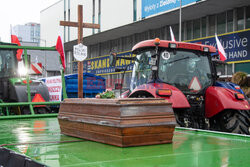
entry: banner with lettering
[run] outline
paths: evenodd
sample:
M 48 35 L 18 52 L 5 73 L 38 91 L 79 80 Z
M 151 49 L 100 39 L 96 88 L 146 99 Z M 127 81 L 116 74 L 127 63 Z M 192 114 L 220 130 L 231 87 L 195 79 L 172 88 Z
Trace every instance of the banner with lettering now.
M 248 30 L 240 32 L 237 32 L 220 36 L 218 36 L 219 39 L 221 43 L 225 50 L 227 58 L 226 62 L 236 62 L 234 63 L 245 61 L 245 62 L 250 61 L 250 52 L 250 47 L 249 43 L 250 39 L 250 29 L 248 29 Z M 207 45 L 211 45 L 217 48 L 215 37 L 210 37 L 212 38 L 207 38 L 198 40 L 190 41 L 193 43 L 201 43 Z
M 61 101 L 62 95 L 62 87 L 61 76 L 56 76 L 54 77 L 49 77 L 45 78 L 45 83 L 48 88 L 49 93 L 50 101 Z
M 83 69 L 84 74 L 85 72 L 95 74 L 106 74 L 115 73 L 115 69 L 114 67 L 110 67 L 109 62 L 109 55 L 105 55 L 107 56 L 103 56 L 90 59 L 86 59 L 84 62 Z M 130 71 L 133 69 L 133 65 L 131 60 L 117 59 L 116 63 L 116 67 L 125 69 L 127 65 L 127 70 L 125 71 Z M 117 56 L 118 57 L 123 57 L 123 56 L 127 57 L 131 57 L 132 55 L 131 51 L 127 51 L 129 52 L 118 53 Z M 73 62 L 73 73 L 76 73 L 77 71 L 77 62 Z
M 144 18 L 158 13 L 167 11 L 181 7 L 180 6 L 180 0 L 142 0 L 142 18 Z M 199 1 L 200 0 L 182 0 L 182 6 L 184 6 L 190 4 L 194 2 Z

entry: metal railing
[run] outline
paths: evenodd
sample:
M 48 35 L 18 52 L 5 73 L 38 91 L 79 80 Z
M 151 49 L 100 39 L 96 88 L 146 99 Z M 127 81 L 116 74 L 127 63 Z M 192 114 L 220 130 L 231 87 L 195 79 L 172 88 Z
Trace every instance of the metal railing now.
M 34 105 L 58 105 L 60 104 L 59 100 L 58 102 L 33 102 L 31 101 L 30 82 L 30 77 L 28 73 L 26 75 L 27 87 L 27 91 L 28 101 L 26 102 L 3 102 L 1 99 L 0 108 L 2 110 L 4 109 L 2 108 L 7 108 L 6 112 L 6 116 L 0 116 L 0 120 L 3 119 L 27 118 L 36 117 L 49 117 L 56 116 L 58 115 L 54 113 L 48 114 L 36 114 L 34 111 Z M 28 61 L 27 50 L 37 50 L 52 51 L 56 51 L 56 48 L 54 47 L 48 47 L 28 46 L 24 46 L 4 45 L 0 45 L 0 49 L 23 49 L 24 51 L 24 61 L 26 69 L 28 69 Z M 16 106 L 29 106 L 30 112 L 32 114 L 28 115 L 10 115 L 8 108 L 9 107 L 13 107 Z M 65 84 L 64 71 L 65 70 L 61 69 L 62 89 L 63 93 L 63 97 L 64 99 L 67 98 L 67 92 L 66 94 Z M 61 64 L 62 64 L 60 57 L 59 59 Z

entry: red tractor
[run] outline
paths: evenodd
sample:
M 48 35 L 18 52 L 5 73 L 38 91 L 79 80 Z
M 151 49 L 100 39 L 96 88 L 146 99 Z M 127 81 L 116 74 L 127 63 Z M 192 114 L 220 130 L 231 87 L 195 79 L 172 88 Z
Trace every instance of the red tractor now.
M 217 81 L 216 63 L 221 62 L 210 55 L 216 53 L 216 47 L 192 43 L 176 42 L 156 39 L 143 41 L 137 44 L 133 48 L 131 52 L 137 56 L 131 58 L 134 60 L 134 64 L 131 82 L 130 89 L 121 95 L 126 98 L 147 98 L 151 97 L 158 98 L 164 98 L 171 103 L 178 123 L 182 127 L 205 129 L 250 135 L 250 114 L 249 110 L 250 106 L 247 98 L 239 86 L 230 82 L 221 82 Z M 110 59 L 110 64 L 114 65 L 117 58 L 130 59 L 126 57 L 119 57 L 115 54 L 111 54 Z

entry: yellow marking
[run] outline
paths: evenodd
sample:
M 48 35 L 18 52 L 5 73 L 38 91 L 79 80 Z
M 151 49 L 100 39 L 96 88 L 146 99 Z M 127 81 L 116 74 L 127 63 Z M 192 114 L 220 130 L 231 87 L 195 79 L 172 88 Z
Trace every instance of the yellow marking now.
M 94 74 L 98 76 L 105 75 L 116 74 L 120 74 L 125 72 L 112 72 L 114 73 L 110 73 L 98 74 Z M 124 73 L 128 73 L 133 71 L 127 71 Z
M 229 64 L 236 63 L 241 63 L 250 62 L 250 60 L 244 60 L 242 61 L 237 61 L 227 62 L 225 62 Z
M 228 35 L 232 34 L 237 33 L 248 31 L 250 31 L 250 27 L 249 29 L 242 30 L 231 32 L 218 35 L 216 36 L 221 36 Z M 215 37 L 215 35 L 211 36 L 209 36 L 195 39 L 183 41 L 186 42 L 192 42 L 193 41 L 206 39 Z

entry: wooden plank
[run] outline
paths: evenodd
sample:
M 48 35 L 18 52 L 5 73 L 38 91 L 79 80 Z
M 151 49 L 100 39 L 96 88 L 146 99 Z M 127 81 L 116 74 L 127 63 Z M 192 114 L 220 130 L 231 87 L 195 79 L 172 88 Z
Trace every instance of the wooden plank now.
M 60 26 L 65 26 L 74 27 L 78 27 L 78 22 L 74 22 L 64 21 L 60 21 Z
M 119 129 L 117 129 L 118 135 L 113 133 L 112 129 L 106 129 L 109 127 L 102 126 L 99 127 L 99 131 L 96 131 L 96 127 L 90 124 L 79 123 L 69 122 L 71 121 L 66 122 L 66 126 L 62 127 L 63 121 L 60 120 L 59 124 L 60 122 L 61 131 L 63 134 L 81 138 L 85 139 L 99 142 L 118 146 L 121 147 L 135 146 L 144 145 L 160 144 L 167 143 L 171 143 L 172 141 L 173 133 L 171 133 L 175 130 L 171 128 L 169 130 L 160 131 L 163 129 L 162 126 L 156 126 L 152 128 L 157 129 L 161 130 L 159 131 L 156 130 L 157 133 L 145 133 L 137 134 L 135 133 L 130 135 L 122 136 L 119 133 Z M 84 127 L 88 126 L 88 128 Z M 77 128 L 80 127 L 82 128 Z
M 83 24 L 83 28 L 89 28 L 100 29 L 100 24 L 84 23 Z
M 83 62 L 78 62 L 78 98 L 83 98 Z M 83 33 L 83 26 L 82 22 L 83 20 L 83 16 L 82 5 L 78 5 L 78 44 L 82 43 Z
M 123 128 L 121 133 L 122 133 L 123 136 L 132 136 L 136 135 L 151 134 L 168 133 L 173 133 L 173 132 L 175 128 L 176 127 L 171 127 L 165 126 L 161 125 L 163 126 L 156 126 L 158 127 L 152 126 L 137 127 Z
M 78 22 L 63 21 L 60 21 L 60 25 L 62 26 L 77 27 L 78 27 Z M 92 30 L 92 28 L 96 29 L 100 29 L 100 25 L 99 24 L 85 23 L 83 21 L 82 26 L 82 28 L 91 28 Z

